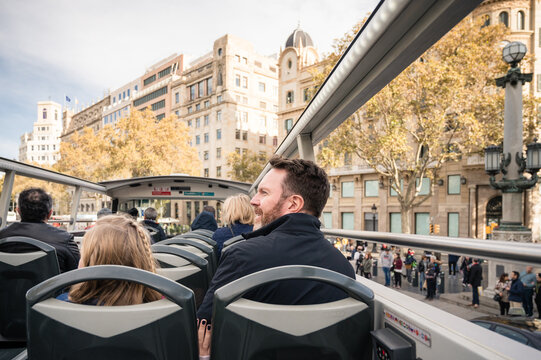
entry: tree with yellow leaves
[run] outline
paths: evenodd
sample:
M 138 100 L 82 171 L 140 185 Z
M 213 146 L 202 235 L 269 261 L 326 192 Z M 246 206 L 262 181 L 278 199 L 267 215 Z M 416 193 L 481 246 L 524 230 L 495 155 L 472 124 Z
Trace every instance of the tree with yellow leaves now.
M 355 154 L 386 181 L 396 193 L 401 206 L 402 232 L 411 233 L 410 221 L 412 209 L 426 201 L 432 192 L 427 196 L 420 195 L 424 178 L 430 178 L 433 185 L 438 176 L 438 172 L 445 162 L 457 160 L 462 156 L 482 151 L 485 146 L 500 142 L 503 135 L 503 91 L 496 87 L 494 79 L 506 73 L 506 65 L 501 59 L 501 42 L 505 37 L 507 29 L 502 25 L 483 27 L 481 18 L 478 22 L 467 17 L 412 64 L 332 133 L 324 143 L 318 156 L 324 166 L 341 166 L 344 153 Z M 531 98 L 526 101 L 531 104 L 524 115 L 531 120 L 527 129 L 539 128 L 539 121 L 537 117 L 538 100 Z M 329 58 L 330 62 L 336 62 L 354 36 L 352 31 L 336 42 L 334 53 Z M 314 78 L 317 85 L 326 74 L 320 74 Z
M 70 141 L 61 143 L 60 151 L 61 159 L 55 166 L 55 170 L 92 181 L 97 181 L 145 176 L 168 175 L 174 173 L 184 173 L 196 176 L 200 171 L 200 163 L 196 151 L 189 144 L 189 131 L 186 125 L 174 115 L 170 116 L 157 121 L 150 108 L 143 111 L 134 111 L 127 117 L 121 119 L 115 124 L 106 125 L 101 131 L 95 133 L 92 129 L 86 128 L 79 134 L 74 134 Z

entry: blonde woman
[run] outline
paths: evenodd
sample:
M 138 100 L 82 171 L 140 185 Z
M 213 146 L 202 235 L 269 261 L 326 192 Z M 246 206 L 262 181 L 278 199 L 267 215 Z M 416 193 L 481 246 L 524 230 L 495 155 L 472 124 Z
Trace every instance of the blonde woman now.
M 99 219 L 94 227 L 89 230 L 83 238 L 79 268 L 98 265 L 119 265 L 128 266 L 156 273 L 156 265 L 151 252 L 149 235 L 140 224 L 130 218 L 118 215 L 111 215 Z M 116 280 L 94 280 L 73 285 L 68 294 L 62 294 L 58 298 L 62 300 L 67 300 L 71 302 L 92 305 L 102 305 L 106 306 L 139 304 L 158 300 L 163 298 L 158 292 L 138 284 L 131 282 Z
M 228 197 L 225 201 L 223 207 L 223 222 L 225 226 L 216 230 L 213 235 L 213 240 L 217 241 L 219 255 L 221 252 L 224 242 L 235 236 L 253 231 L 253 227 L 255 215 L 253 208 L 250 203 L 250 198 L 244 194 L 239 194 Z

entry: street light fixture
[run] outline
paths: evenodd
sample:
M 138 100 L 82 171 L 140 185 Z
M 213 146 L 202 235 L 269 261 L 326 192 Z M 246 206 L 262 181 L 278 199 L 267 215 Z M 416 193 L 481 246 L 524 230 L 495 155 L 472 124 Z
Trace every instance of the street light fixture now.
M 497 175 L 500 171 L 501 153 L 501 147 L 492 145 L 485 148 L 485 170 L 489 175 L 493 176 Z
M 504 48 L 502 57 L 504 61 L 511 65 L 513 68 L 517 67 L 519 62 L 523 59 L 527 52 L 526 45 L 520 42 L 515 41 L 507 44 Z
M 541 168 L 541 143 L 538 143 L 536 138 L 534 142 L 527 145 L 526 167 L 526 171 L 535 176 Z
M 374 203 L 371 208 L 372 212 L 372 218 L 373 230 L 375 233 L 376 229 L 376 220 L 377 208 L 375 204 L 376 203 Z M 373 243 L 372 252 L 374 252 L 376 251 L 376 242 Z

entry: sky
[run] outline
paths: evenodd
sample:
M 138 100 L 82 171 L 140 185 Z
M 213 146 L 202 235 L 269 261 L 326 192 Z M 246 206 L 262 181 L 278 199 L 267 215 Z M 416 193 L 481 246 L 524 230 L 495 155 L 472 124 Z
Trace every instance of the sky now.
M 71 100 L 72 107 L 76 98 L 80 106 L 100 100 L 109 88 L 113 90 L 141 76 L 150 65 L 174 53 L 185 54 L 188 62 L 212 50 L 214 40 L 226 34 L 233 34 L 254 43 L 255 50 L 264 55 L 278 54 L 289 35 L 298 25 L 311 36 L 321 55 L 331 51 L 333 40 L 340 37 L 376 7 L 378 0 L 210 0 L 203 1 L 182 0 L 0 0 L 0 157 L 17 159 L 21 135 L 32 130 L 32 125 L 37 119 L 37 101 L 53 100 L 63 105 L 67 95 Z

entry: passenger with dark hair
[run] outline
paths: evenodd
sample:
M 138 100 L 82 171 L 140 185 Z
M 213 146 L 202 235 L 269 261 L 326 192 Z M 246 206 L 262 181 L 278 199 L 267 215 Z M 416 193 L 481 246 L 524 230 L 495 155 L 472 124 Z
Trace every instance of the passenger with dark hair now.
M 311 161 L 273 157 L 270 161 L 271 169 L 263 178 L 251 203 L 254 208 L 257 222 L 261 222 L 262 227 L 253 232 L 243 235 L 247 241 L 240 242 L 222 253 L 222 257 L 208 291 L 198 311 L 198 319 L 211 320 L 213 299 L 215 290 L 235 280 L 252 273 L 279 266 L 290 265 L 310 265 L 328 269 L 355 279 L 354 269 L 344 256 L 327 241 L 320 230 L 320 217 L 329 195 L 329 183 L 326 173 Z M 245 298 L 266 303 L 296 305 L 325 303 L 342 299 L 347 296 L 344 292 L 332 286 L 316 282 L 303 280 L 287 280 L 264 285 L 246 295 Z
M 166 239 L 166 235 L 163 229 L 157 222 L 157 218 L 158 214 L 156 209 L 152 207 L 148 207 L 144 212 L 144 219 L 141 224 L 146 228 L 148 228 L 153 231 L 151 236 L 154 243 L 161 241 Z
M 215 218 L 215 211 L 214 207 L 208 205 L 203 207 L 203 211 L 195 218 L 191 225 L 191 229 L 194 230 L 200 229 L 204 229 L 212 231 L 216 231 L 218 227 Z
M 29 188 L 21 192 L 18 199 L 18 206 L 16 210 L 20 215 L 21 221 L 10 225 L 0 231 L 0 238 L 4 238 L 18 236 L 29 237 L 47 243 L 55 248 L 61 272 L 76 269 L 79 261 L 79 250 L 71 234 L 46 223 L 52 214 L 52 198 L 43 189 L 37 188 Z M 8 252 L 26 252 L 31 251 L 35 248 L 26 245 L 10 244 L 5 244 L 0 250 Z
M 481 285 L 482 277 L 482 268 L 480 264 L 478 259 L 473 259 L 473 262 L 471 268 L 470 267 L 469 282 L 472 287 L 472 306 L 476 309 L 479 305 L 479 293 L 478 289 Z
M 511 283 L 509 292 L 509 296 L 510 308 L 518 308 L 522 307 L 524 288 L 523 284 L 520 280 L 520 275 L 518 271 L 513 271 L 511 275 Z
M 134 207 L 134 208 L 129 209 L 127 212 L 127 214 L 131 216 L 134 220 L 137 220 L 139 213 L 138 209 Z

